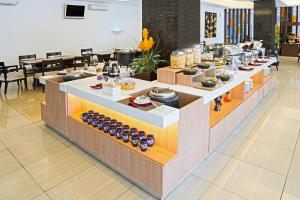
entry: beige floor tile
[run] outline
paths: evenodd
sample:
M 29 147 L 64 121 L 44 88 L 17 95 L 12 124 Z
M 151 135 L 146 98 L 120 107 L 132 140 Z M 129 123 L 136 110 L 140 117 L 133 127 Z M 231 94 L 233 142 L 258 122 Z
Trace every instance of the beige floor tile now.
M 71 199 L 69 200 L 78 199 L 99 199 L 101 196 L 101 200 L 106 200 L 114 199 L 120 196 L 128 190 L 129 188 L 119 183 L 112 178 L 102 172 L 96 167 L 92 166 L 92 167 L 88 168 L 72 178 L 46 192 L 50 197 L 50 198 L 59 200 L 60 199 L 64 200 Z
M 197 176 L 190 175 L 184 180 L 182 184 L 177 187 L 176 190 L 171 193 L 166 199 L 167 200 L 183 200 L 181 199 L 190 200 L 199 199 L 204 193 L 209 186 L 209 183 L 201 179 L 196 177 Z
M 46 193 L 43 193 L 43 194 L 36 197 L 31 200 L 50 200 L 50 199 Z
M 4 144 L 0 142 L 0 151 L 2 151 L 6 149 L 5 145 Z
M 213 181 L 218 174 L 227 164 L 230 160 L 230 157 L 227 156 L 216 152 L 215 151 L 212 155 L 193 172 L 194 175 L 205 180 L 209 182 L 213 182 Z
M 234 134 L 230 136 L 218 147 L 216 151 L 222 154 L 229 156 L 233 156 L 239 148 L 242 145 L 246 138 L 240 137 Z
M 288 178 L 287 183 L 286 183 L 282 197 L 282 200 L 300 200 L 300 180 L 294 180 L 290 178 Z
M 293 154 L 294 153 L 289 151 L 269 145 L 263 144 L 258 142 L 247 140 L 243 143 L 243 144 L 238 151 L 235 156 L 238 159 L 269 170 L 282 175 L 287 176 Z
M 23 126 L 28 125 L 32 123 L 30 120 L 25 117 L 21 115 L 17 115 L 15 116 L 6 118 L 4 117 L 0 117 L 0 134 L 5 131 L 15 129 Z
M 276 146 L 293 152 L 297 141 L 300 126 L 300 122 L 299 120 L 295 120 L 284 118 L 278 118 L 275 116 L 269 116 L 267 117 L 266 117 L 262 124 L 257 128 L 249 135 L 249 139 L 252 140 Z
M 282 117 L 288 119 L 296 120 L 300 121 L 300 107 L 299 109 L 291 108 L 283 106 L 277 106 L 269 113 L 267 114 L 271 115 L 275 115 L 277 117 Z
M 295 153 L 293 157 L 293 158 L 290 169 L 289 174 L 289 178 L 300 181 L 300 153 Z M 300 190 L 300 186 L 299 184 L 299 188 Z
M 7 118 L 21 115 L 18 111 L 12 108 L 12 107 L 8 105 L 3 103 L 3 104 L 0 105 L 0 111 L 1 109 L 0 116 L 2 118 Z
M 19 163 L 8 150 L 4 150 L 0 152 L 0 177 L 1 177 L 10 173 L 17 170 L 17 169 L 21 168 L 21 165 Z
M 211 185 L 207 190 L 204 195 L 199 199 L 202 200 L 245 200 L 245 199 L 236 195 L 221 188 L 217 186 L 213 185 Z
M 216 185 L 245 198 L 251 200 L 261 200 L 280 199 L 284 184 L 285 181 L 285 177 L 268 171 L 235 159 L 233 159 L 226 167 L 216 179 L 214 182 Z
M 300 153 L 300 140 L 298 140 L 296 147 L 296 148 L 295 152 Z M 300 132 L 299 135 L 300 137 Z
M 7 200 L 29 200 L 39 195 L 43 192 L 33 180 L 26 172 L 24 169 L 20 169 L 16 171 L 5 176 L 0 177 L 0 199 Z
M 70 149 L 66 149 L 50 156 L 44 158 L 36 162 L 25 167 L 33 178 L 34 178 L 45 191 L 78 174 L 86 169 L 92 165 L 86 161 L 86 160 L 79 156 Z
M 150 200 L 158 200 L 158 199 L 152 196 L 151 195 L 140 188 L 136 186 L 134 186 L 130 189 L 133 191 L 143 198 L 143 199 Z
M 62 136 L 54 130 L 50 128 L 47 126 L 46 126 L 45 122 L 41 121 L 34 124 L 41 128 L 49 134 L 54 137 L 58 140 L 63 143 L 67 146 L 71 146 L 72 144 L 69 140 Z
M 9 147 L 10 150 L 14 155 L 22 164 L 22 165 L 26 166 L 58 152 L 60 152 L 68 148 L 67 146 L 66 146 L 62 143 L 51 136 L 49 135 L 43 135 L 43 136 L 23 143 L 12 146 Z
M 12 130 L 6 131 L 1 134 L 0 135 L 0 141 L 1 141 L 8 147 L 9 147 L 24 143 L 34 139 L 42 137 L 47 136 L 47 133 L 40 128 L 34 125 L 35 124 L 32 124 L 25 126 Z
M 119 200 L 145 200 L 147 199 L 142 197 L 132 190 L 129 190 L 126 192 L 118 198 L 116 199 Z

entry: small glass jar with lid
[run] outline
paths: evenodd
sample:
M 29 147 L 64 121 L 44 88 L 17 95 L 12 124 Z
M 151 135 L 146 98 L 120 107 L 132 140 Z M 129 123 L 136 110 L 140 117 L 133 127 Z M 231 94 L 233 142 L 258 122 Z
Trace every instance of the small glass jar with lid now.
M 185 67 L 185 53 L 182 51 L 176 51 L 172 52 L 170 60 L 171 60 L 171 68 L 182 69 L 186 68 Z
M 194 64 L 198 64 L 201 63 L 201 45 L 199 44 L 197 44 L 193 46 L 193 52 L 194 60 Z
M 193 50 L 189 48 L 184 50 L 185 52 L 185 62 L 186 66 L 190 67 L 191 66 L 194 64 L 194 57 Z

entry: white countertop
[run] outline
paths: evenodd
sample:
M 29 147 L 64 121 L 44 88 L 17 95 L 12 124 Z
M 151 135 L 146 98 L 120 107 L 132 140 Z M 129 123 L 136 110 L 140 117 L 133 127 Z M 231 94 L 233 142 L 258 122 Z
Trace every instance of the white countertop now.
M 157 82 L 151 82 L 135 79 L 136 83 L 136 87 L 134 90 L 126 91 L 122 90 L 121 95 L 117 96 L 112 96 L 105 94 L 100 90 L 95 90 L 90 88 L 91 85 L 94 85 L 99 83 L 96 77 L 92 77 L 75 81 L 63 83 L 60 84 L 60 90 L 65 92 L 82 98 L 89 101 L 106 107 L 156 126 L 158 127 L 165 128 L 179 120 L 179 110 L 168 106 L 163 106 L 162 105 L 163 109 L 160 108 L 149 111 L 145 111 L 131 107 L 132 106 L 125 105 L 117 101 L 132 97 L 130 96 L 137 92 L 148 89 L 154 87 L 160 87 L 169 88 L 179 92 L 201 97 L 203 98 L 205 104 L 213 100 L 217 97 L 225 93 L 240 84 L 254 75 L 265 68 L 276 62 L 276 58 L 272 58 L 268 63 L 263 64 L 251 71 L 242 71 L 238 72 L 234 80 L 226 84 L 222 87 L 214 91 L 208 91 L 185 86 L 177 85 L 173 85 Z
M 260 71 L 267 67 L 276 62 L 276 58 L 270 58 L 268 63 L 265 63 L 258 67 L 256 67 L 251 71 L 238 71 L 236 77 L 235 75 L 235 79 L 227 83 L 223 86 L 213 91 L 204 90 L 180 85 L 173 85 L 156 82 L 154 83 L 161 85 L 161 87 L 167 87 L 176 91 L 202 97 L 203 99 L 204 104 L 208 103 L 232 89 L 259 72 Z
M 118 102 L 118 101 L 132 97 L 131 94 L 154 87 L 156 85 L 151 82 L 144 81 L 140 80 L 136 80 L 136 87 L 134 90 L 126 91 L 122 90 L 121 95 L 117 96 L 111 96 L 104 93 L 100 90 L 95 90 L 89 87 L 92 85 L 98 84 L 99 82 L 96 77 L 92 77 L 88 78 L 79 80 L 60 84 L 60 90 L 65 92 L 82 98 L 86 100 L 114 110 L 127 115 L 143 121 L 161 128 L 165 128 L 173 124 L 179 120 L 179 110 L 168 106 L 162 106 L 147 112 Z

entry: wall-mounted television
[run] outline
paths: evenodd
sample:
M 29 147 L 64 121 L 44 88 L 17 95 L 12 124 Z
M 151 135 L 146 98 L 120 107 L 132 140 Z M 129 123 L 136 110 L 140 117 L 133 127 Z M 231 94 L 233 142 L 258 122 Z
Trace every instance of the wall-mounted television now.
M 82 19 L 85 17 L 85 5 L 78 5 L 70 4 L 66 4 L 65 7 L 65 18 L 69 18 Z

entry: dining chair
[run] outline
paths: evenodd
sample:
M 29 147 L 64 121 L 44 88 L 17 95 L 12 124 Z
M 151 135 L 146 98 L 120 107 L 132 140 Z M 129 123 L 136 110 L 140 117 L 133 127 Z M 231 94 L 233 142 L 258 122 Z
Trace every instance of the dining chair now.
M 101 54 L 97 55 L 99 63 L 100 62 L 104 62 L 104 63 L 109 61 L 113 59 L 111 59 L 111 54 L 102 54 L 100 55 Z
M 101 61 L 97 58 L 99 57 L 93 54 L 93 49 L 91 48 L 87 48 L 85 49 L 81 49 L 81 55 L 84 56 L 90 56 L 90 61 L 89 65 L 95 65 Z
M 73 66 L 75 71 L 77 68 L 81 68 L 85 66 L 86 63 L 89 67 L 90 65 L 90 56 L 86 55 L 87 56 L 80 56 L 74 57 Z
M 54 75 L 58 73 L 59 71 L 63 70 L 63 59 L 59 59 L 43 60 L 42 63 L 41 67 L 34 75 L 34 89 L 35 89 L 39 81 L 39 78 L 42 76 L 50 75 Z M 44 85 L 43 87 L 43 92 L 44 90 Z
M 36 60 L 37 57 L 36 54 L 33 54 L 29 55 L 22 55 L 18 57 L 19 59 L 19 65 L 21 68 L 25 68 L 26 70 L 26 75 L 28 76 L 32 76 L 34 72 L 33 66 L 32 65 L 24 64 L 23 61 L 28 60 Z
M 25 86 L 26 90 L 28 90 L 27 81 L 27 77 L 25 72 L 25 68 L 21 68 L 17 65 L 9 66 L 5 66 L 4 62 L 0 62 L 0 89 L 2 85 L 3 82 L 5 84 L 4 93 L 7 94 L 8 84 L 13 82 L 17 82 L 17 83 L 20 88 L 20 83 L 22 87 L 22 81 L 24 81 Z
M 56 58 L 62 56 L 62 52 L 49 52 L 51 53 L 46 53 L 46 57 L 49 58 Z
M 93 49 L 91 48 L 87 48 L 85 49 L 81 49 L 81 54 L 82 56 L 91 55 L 93 53 Z

